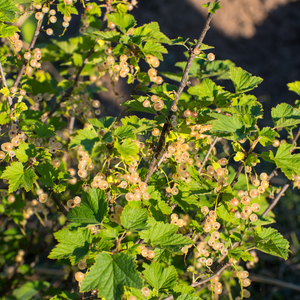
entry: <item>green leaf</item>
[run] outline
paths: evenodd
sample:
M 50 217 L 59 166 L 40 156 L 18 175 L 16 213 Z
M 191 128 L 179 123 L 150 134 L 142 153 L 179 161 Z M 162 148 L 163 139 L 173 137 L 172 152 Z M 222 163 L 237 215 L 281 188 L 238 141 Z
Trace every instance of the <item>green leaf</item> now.
M 92 34 L 94 36 L 97 38 L 107 41 L 113 42 L 117 42 L 120 36 L 120 33 L 115 31 L 105 31 L 107 32 L 101 31 L 93 31 Z
M 234 133 L 238 134 L 238 132 L 242 132 L 243 127 L 244 125 L 243 123 L 238 116 L 229 116 L 221 114 L 215 113 L 209 113 L 208 115 L 216 119 L 210 122 L 212 125 L 211 131 L 214 132 Z
M 114 145 L 117 150 L 122 158 L 129 162 L 133 160 L 131 159 L 138 159 L 138 154 L 139 150 L 138 146 L 129 139 L 125 139 L 121 144 L 117 141 L 116 140 Z
M 85 151 L 86 151 L 90 154 L 91 154 L 95 144 L 100 141 L 100 139 L 98 135 L 92 126 L 91 126 L 79 131 L 78 129 L 77 134 L 71 141 L 69 145 L 69 149 L 71 149 L 77 146 L 78 146 L 82 145 Z
M 74 52 L 72 56 L 73 61 L 75 66 L 81 66 L 83 62 L 83 58 L 81 54 Z
M 273 228 L 269 228 L 257 227 L 254 232 L 254 237 L 255 245 L 256 249 L 257 249 L 265 253 L 283 258 L 283 259 L 287 260 L 288 256 L 289 246 L 289 242 L 285 239 L 283 237 L 277 230 Z
M 147 209 L 141 208 L 131 208 L 130 206 L 126 205 L 122 213 L 121 218 L 121 222 L 125 229 L 132 231 L 136 231 L 145 229 L 146 227 L 146 222 L 148 218 L 148 214 Z
M 251 226 L 255 226 L 254 227 L 258 226 L 262 226 L 271 224 L 275 223 L 275 220 L 273 218 L 260 216 L 258 214 L 258 220 L 254 222 L 251 222 Z
M 71 222 L 80 223 L 82 227 L 91 224 L 100 224 L 108 211 L 108 203 L 107 203 L 104 191 L 97 189 L 90 188 L 88 192 L 82 192 L 80 206 L 72 209 L 68 214 L 68 218 Z
M 37 135 L 41 138 L 47 138 L 52 137 L 56 135 L 55 131 L 55 127 L 53 125 L 43 124 L 37 122 L 36 124 L 35 122 L 35 131 Z
M 269 127 L 264 127 L 259 133 L 260 139 L 259 137 L 259 142 L 264 146 L 268 146 L 272 144 L 274 142 L 275 138 L 276 137 L 280 137 L 280 135 L 274 130 Z
M 49 300 L 63 300 L 65 299 L 70 300 L 74 300 L 78 299 L 78 296 L 80 296 L 76 293 L 71 293 L 66 291 L 62 291 L 59 295 L 56 295 Z
M 128 30 L 136 25 L 136 22 L 133 16 L 129 14 L 111 13 L 107 15 L 107 19 L 114 23 L 117 27 L 120 30 L 124 33 L 126 33 Z
M 57 6 L 57 10 L 61 12 L 62 14 L 68 16 L 66 17 L 70 17 L 72 13 L 77 15 L 78 13 L 77 9 L 72 5 L 66 5 L 63 0 L 61 4 L 60 2 Z
M 151 265 L 144 263 L 143 266 L 145 269 L 143 272 L 144 277 L 147 282 L 154 288 L 158 291 L 162 290 L 166 290 L 174 288 L 177 284 L 177 272 L 175 267 L 174 266 L 166 267 L 166 265 L 162 263 L 152 262 Z
M 287 85 L 290 91 L 293 91 L 299 95 L 300 95 L 300 81 L 294 81 L 296 82 L 288 83 Z
M 13 299 L 24 300 L 28 300 L 32 299 L 36 295 L 42 290 L 49 287 L 50 285 L 50 283 L 45 281 L 29 281 L 27 282 L 18 288 L 14 289 L 12 293 Z
M 245 251 L 245 249 L 243 249 L 245 244 L 239 248 L 239 247 L 232 250 L 229 250 L 229 253 L 230 257 L 231 257 L 237 261 L 241 258 L 242 259 L 245 261 L 253 261 L 253 257 L 251 256 L 249 252 Z
M 176 233 L 178 229 L 178 226 L 171 224 L 165 224 L 161 222 L 155 222 L 149 230 L 145 230 L 140 233 L 140 237 L 145 240 L 146 243 L 151 243 L 152 246 L 158 246 L 161 248 L 167 249 L 173 252 L 181 253 L 181 248 L 187 245 L 193 244 L 193 241 L 181 235 Z
M 133 132 L 135 128 L 133 126 L 129 125 L 124 125 L 126 126 L 121 126 L 116 129 L 114 133 L 115 135 L 121 139 L 127 138 L 131 139 L 135 139 L 136 138 L 134 132 Z
M 211 6 L 208 11 L 209 11 L 209 13 L 213 14 L 218 10 L 222 8 L 220 4 L 220 1 L 216 1 L 218 2 L 214 2 Z
M 143 118 L 141 119 L 134 115 L 131 115 L 133 116 L 122 118 L 122 120 L 121 120 L 123 125 L 129 125 L 133 127 L 133 132 L 136 134 L 146 131 L 151 128 L 151 130 L 156 122 L 153 120 L 151 120 Z
M 89 119 L 88 121 L 94 126 L 101 129 L 105 128 L 109 129 L 114 122 L 115 122 L 116 118 L 114 117 L 102 117 L 104 118 L 96 119 Z
M 300 111 L 299 109 L 295 109 L 290 105 L 286 103 L 282 103 L 273 108 L 272 109 L 271 113 L 274 125 L 275 128 L 279 128 L 296 125 L 300 123 Z
M 13 162 L 9 167 L 8 165 L 3 173 L 2 172 L 1 178 L 3 179 L 7 179 L 9 182 L 9 193 L 11 193 L 23 186 L 24 188 L 27 192 L 31 190 L 33 185 L 33 182 L 38 178 L 34 172 L 33 173 L 32 169 L 28 169 L 24 171 L 23 166 L 21 162 Z
M 64 259 L 62 258 L 70 259 L 71 265 L 75 265 L 87 255 L 89 250 L 90 244 L 92 242 L 92 238 L 91 231 L 87 229 L 78 228 L 77 231 L 70 231 L 67 229 L 63 229 L 55 233 L 54 234 L 55 239 L 59 242 L 56 246 L 51 252 L 48 258 L 53 259 Z
M 19 12 L 20 12 L 16 5 L 13 2 L 13 1 L 0 0 L 0 21 L 7 22 L 14 22 L 16 18 L 16 13 Z
M 10 121 L 9 115 L 5 112 L 1 112 L 0 115 L 0 125 L 3 125 L 9 123 Z
M 249 73 L 239 67 L 230 67 L 230 78 L 232 81 L 234 85 L 236 93 L 244 93 L 253 89 L 259 84 L 263 81 L 263 79 L 259 77 L 253 76 Z
M 59 171 L 55 168 L 54 167 L 49 161 L 46 161 L 42 163 L 35 167 L 38 173 L 41 175 L 40 180 L 45 185 L 53 188 L 55 186 L 55 182 L 58 178 Z
M 197 85 L 193 86 L 188 89 L 188 93 L 192 95 L 197 95 L 201 100 L 212 101 L 217 97 L 220 87 L 218 87 L 211 79 L 207 79 L 207 78 L 202 81 L 201 85 Z
M 17 117 L 18 118 L 22 112 L 28 110 L 28 109 L 27 105 L 23 102 L 19 102 L 15 104 L 14 107 L 14 113 L 15 117 Z
M 2 87 L 4 88 L 0 89 L 0 91 L 3 95 L 7 97 L 10 93 L 9 89 L 6 87 Z
M 124 292 L 124 287 L 141 289 L 142 285 L 142 281 L 139 274 L 136 270 L 136 265 L 132 256 L 122 253 L 117 253 L 114 255 L 104 252 L 97 254 L 94 264 L 86 275 L 80 287 L 81 292 L 89 291 L 94 289 L 98 289 L 98 296 L 106 299 L 107 300 L 121 300 Z
M 201 300 L 201 298 L 196 296 L 193 296 L 189 294 L 184 294 L 180 295 L 177 299 L 178 300 Z
M 0 38 L 4 38 L 11 37 L 13 36 L 15 32 L 19 32 L 20 31 L 16 26 L 6 25 L 6 24 L 1 22 L 0 25 Z
M 16 157 L 17 157 L 20 162 L 26 162 L 28 161 L 30 157 L 35 157 L 37 153 L 34 145 L 32 144 L 28 144 L 24 142 L 22 142 L 19 146 L 17 150 L 15 150 Z
M 282 143 L 279 147 L 276 153 L 276 154 L 275 158 L 273 154 L 270 150 L 270 159 L 276 162 L 277 167 L 281 168 L 282 172 L 290 179 L 292 178 L 292 174 L 295 174 L 300 175 L 300 154 L 291 155 L 290 150 L 292 149 L 292 145 L 287 143 Z
M 143 102 L 146 100 L 148 100 L 148 97 L 143 96 L 139 96 L 139 97 L 133 100 L 129 100 L 122 103 L 123 106 L 129 107 L 128 111 L 138 111 L 151 114 L 155 114 L 157 113 L 153 107 L 147 107 L 147 108 L 143 106 Z
M 142 50 L 145 55 L 152 55 L 160 59 L 162 59 L 162 57 L 161 53 L 168 53 L 167 49 L 159 43 L 157 43 L 153 41 L 147 41 L 143 47 Z

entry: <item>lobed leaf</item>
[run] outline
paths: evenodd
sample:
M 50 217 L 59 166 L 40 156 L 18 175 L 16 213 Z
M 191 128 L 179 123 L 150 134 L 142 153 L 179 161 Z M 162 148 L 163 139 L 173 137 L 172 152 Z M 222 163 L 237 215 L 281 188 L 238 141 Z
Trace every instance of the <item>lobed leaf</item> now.
M 98 289 L 98 296 L 106 299 L 107 300 L 121 300 L 124 292 L 124 287 L 141 289 L 142 285 L 142 280 L 139 273 L 136 269 L 136 264 L 132 256 L 122 253 L 117 253 L 114 255 L 104 252 L 97 254 L 94 264 L 86 275 L 80 287 L 81 292 L 89 291 L 94 289 Z

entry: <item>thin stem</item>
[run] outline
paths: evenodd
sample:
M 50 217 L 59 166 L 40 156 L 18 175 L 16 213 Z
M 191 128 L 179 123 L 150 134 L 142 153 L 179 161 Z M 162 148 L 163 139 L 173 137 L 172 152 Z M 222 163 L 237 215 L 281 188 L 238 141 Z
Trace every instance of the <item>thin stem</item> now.
M 199 282 L 196 282 L 192 284 L 191 283 L 191 287 L 196 287 L 201 285 L 207 282 L 212 280 L 214 278 L 220 275 L 224 270 L 232 265 L 232 263 L 228 263 L 226 264 L 217 272 L 212 276 L 208 277 L 208 278 L 203 280 Z
M 226 264 L 217 272 L 212 276 L 211 276 L 208 278 L 198 282 L 196 282 L 190 285 L 192 287 L 197 287 L 204 284 L 209 281 L 210 281 L 214 278 L 220 275 L 224 270 L 232 265 L 232 263 L 228 263 Z M 169 296 L 163 299 L 164 300 L 170 300 L 174 299 L 173 295 L 172 295 L 170 296 Z
M 236 174 L 230 186 L 232 187 L 236 184 L 241 173 L 244 167 L 244 163 L 243 160 L 240 164 Z M 245 154 L 244 161 L 246 161 L 247 157 L 252 153 L 255 148 L 255 147 L 259 141 L 259 138 L 258 138 L 254 140 L 250 147 L 249 151 Z
M 42 14 L 42 18 L 37 22 L 37 24 L 33 37 L 29 46 L 28 51 L 31 51 L 34 47 L 42 25 L 44 17 L 44 13 L 40 13 Z M 23 63 L 14 83 L 13 87 L 18 87 L 20 81 L 25 70 L 27 64 L 29 60 L 28 59 L 24 59 Z
M 298 285 L 297 285 L 282 281 L 271 278 L 266 277 L 266 276 L 250 275 L 249 277 L 252 281 L 269 284 L 274 285 L 281 287 L 298 291 L 300 291 L 300 286 Z
M 208 159 L 210 154 L 218 140 L 218 137 L 216 137 L 210 146 L 209 150 L 207 152 L 201 165 L 198 171 L 198 172 L 201 176 L 201 173 L 204 167 L 206 162 Z
M 288 188 L 290 185 L 292 181 L 293 180 L 288 180 L 286 184 L 283 187 L 280 192 L 273 201 L 264 212 L 262 215 L 262 216 L 266 216 L 275 206 L 278 202 L 284 193 Z
M 59 208 L 59 209 L 67 218 L 68 213 L 64 206 L 61 202 L 57 196 L 55 192 L 54 193 L 52 189 L 52 197 L 56 204 Z
M 1 80 L 4 86 L 7 88 L 7 85 L 5 76 L 2 65 L 1 60 L 0 63 L 0 70 Z M 12 106 L 12 99 L 9 95 L 8 100 L 9 106 Z
M 147 174 L 146 175 L 144 182 L 148 183 L 152 175 L 156 168 L 156 164 L 159 156 L 165 143 L 166 134 L 168 133 L 170 126 L 169 122 L 167 120 L 163 127 L 157 146 L 154 151 L 151 161 L 149 165 L 149 170 Z M 176 94 L 176 98 L 174 101 L 175 105 L 177 103 L 187 83 L 188 74 L 192 64 L 195 57 L 195 55 L 191 50 L 189 53 L 189 58 L 184 71 L 178 90 Z M 209 13 L 204 27 L 196 45 L 196 48 L 200 48 L 200 47 L 207 32 L 209 30 L 211 21 L 214 15 Z M 173 112 L 170 108 L 170 110 L 168 114 L 168 119 L 172 118 Z

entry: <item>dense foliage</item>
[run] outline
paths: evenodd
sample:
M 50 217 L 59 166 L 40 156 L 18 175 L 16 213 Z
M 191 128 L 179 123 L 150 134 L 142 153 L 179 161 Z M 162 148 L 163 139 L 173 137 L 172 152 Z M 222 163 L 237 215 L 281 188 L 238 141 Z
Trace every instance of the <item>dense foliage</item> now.
M 162 33 L 156 21 L 138 26 L 130 12 L 138 3 L 134 0 L 130 2 L 111 0 L 94 2 L 66 0 L 44 1 L 19 0 L 11 1 L 0 0 L 1 76 L 2 83 L 0 108 L 1 142 L 0 267 L 2 271 L 0 279 L 1 299 L 42 299 L 77 299 L 81 294 L 84 299 L 176 299 L 181 300 L 250 298 L 250 293 L 246 288 L 252 283 L 242 265 L 253 266 L 257 261 L 255 249 L 284 259 L 288 258 L 289 244 L 277 230 L 264 226 L 274 223 L 273 208 L 290 185 L 300 186 L 300 154 L 293 154 L 300 132 L 294 132 L 300 122 L 299 102 L 292 106 L 284 102 L 272 109 L 273 127 L 259 127 L 256 122 L 264 117 L 263 106 L 250 92 L 262 82 L 262 78 L 252 75 L 228 60 L 216 60 L 211 47 L 202 42 L 212 19 L 221 7 L 219 1 L 207 4 L 208 18 L 199 40 L 170 39 Z M 121 104 L 124 108 L 119 117 L 103 116 L 98 93 L 106 90 L 102 78 L 108 78 L 113 88 L 117 81 L 125 79 L 131 90 L 131 98 Z M 41 280 L 27 280 L 34 272 L 35 263 L 25 263 L 25 257 L 36 247 L 35 251 L 62 264 L 67 275 L 65 282 L 54 284 Z M 175 64 L 183 71 L 175 74 L 170 72 L 159 73 L 158 67 L 172 45 L 182 46 L 188 61 Z M 24 43 L 14 22 L 31 15 L 36 17 L 36 28 L 30 44 Z M 82 26 L 76 36 L 63 41 L 50 37 L 64 35 L 79 9 L 83 10 L 81 17 Z M 281 189 L 268 183 L 281 169 L 288 181 Z M 268 175 L 258 165 L 263 161 L 274 164 L 274 171 Z M 300 82 L 288 84 L 289 89 L 300 95 Z M 49 253 L 44 243 L 52 245 L 52 231 L 58 244 Z M 48 43 L 37 45 L 40 34 L 49 35 Z M 231 82 L 230 91 L 217 84 L 220 80 Z M 230 286 L 235 287 L 236 294 L 231 294 Z M 54 25 L 56 21 L 62 23 L 62 27 Z

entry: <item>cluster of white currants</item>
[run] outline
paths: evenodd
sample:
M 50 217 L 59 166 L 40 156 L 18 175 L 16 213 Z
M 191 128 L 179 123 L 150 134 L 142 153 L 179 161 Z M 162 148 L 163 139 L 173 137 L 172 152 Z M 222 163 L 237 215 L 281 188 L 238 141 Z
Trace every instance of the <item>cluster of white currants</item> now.
M 25 133 L 19 130 L 19 126 L 17 124 L 13 124 L 12 123 L 11 128 L 8 133 L 9 137 L 11 140 L 10 142 L 6 142 L 1 144 L 0 159 L 1 160 L 2 160 L 6 157 L 7 153 L 10 157 L 11 158 L 15 157 L 15 148 L 18 148 L 21 142 L 23 142 L 27 140 L 27 137 Z
M 152 250 L 148 249 L 143 245 L 140 246 L 141 254 L 142 256 L 146 258 L 151 260 L 152 259 L 155 257 L 155 252 Z

